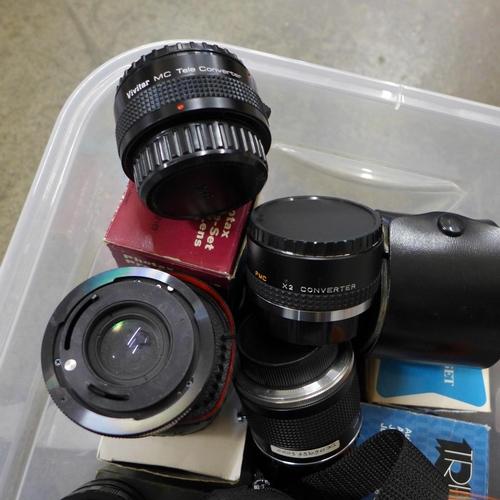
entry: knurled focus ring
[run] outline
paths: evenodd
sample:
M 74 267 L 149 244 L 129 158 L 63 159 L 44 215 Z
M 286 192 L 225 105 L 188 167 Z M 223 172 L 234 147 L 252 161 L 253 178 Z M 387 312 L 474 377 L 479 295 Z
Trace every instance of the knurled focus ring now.
M 259 136 L 243 126 L 217 121 L 206 121 L 187 125 L 172 127 L 146 144 L 135 160 L 133 167 L 135 184 L 139 187 L 144 180 L 154 171 L 160 167 L 166 166 L 173 160 L 195 153 L 219 150 L 250 154 L 265 162 L 266 158 L 265 152 Z
M 379 287 L 380 281 L 380 273 L 372 283 L 363 288 L 332 294 L 316 294 L 296 292 L 281 288 L 277 288 L 266 283 L 256 277 L 247 268 L 247 281 L 250 289 L 257 295 L 263 299 L 275 305 L 303 311 L 336 311 L 349 309 L 365 302 L 373 297 Z
M 161 82 L 138 93 L 130 100 L 118 119 L 116 127 L 116 140 L 119 148 L 122 141 L 127 132 L 135 123 L 148 114 L 168 105 L 189 99 L 214 97 L 231 99 L 243 102 L 252 106 L 257 109 L 266 117 L 267 107 L 253 90 L 243 82 L 218 75 L 194 75 Z
M 350 387 L 338 402 L 331 405 L 326 409 L 309 416 L 300 418 L 277 418 L 261 415 L 247 406 L 243 397 L 242 404 L 252 432 L 267 443 L 277 446 L 290 449 L 310 449 L 325 445 L 328 440 L 332 441 L 342 435 L 353 423 L 359 415 L 360 409 L 360 393 L 357 375 L 356 373 Z

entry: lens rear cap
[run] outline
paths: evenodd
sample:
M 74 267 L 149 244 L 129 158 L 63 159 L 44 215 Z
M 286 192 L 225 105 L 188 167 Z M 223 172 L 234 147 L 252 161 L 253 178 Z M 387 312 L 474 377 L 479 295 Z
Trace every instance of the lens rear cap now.
M 357 203 L 337 198 L 314 196 L 299 196 L 273 200 L 257 207 L 252 213 L 249 228 L 249 236 L 257 242 L 270 248 L 299 255 L 321 257 L 338 256 L 363 252 L 377 243 L 381 237 L 381 220 L 378 212 Z
M 224 122 L 209 121 L 172 128 L 157 136 L 143 147 L 134 164 L 134 178 L 139 196 L 153 213 L 166 217 L 184 219 L 206 217 L 223 213 L 243 205 L 256 197 L 267 181 L 268 171 L 265 152 L 259 137 L 251 130 L 243 126 Z

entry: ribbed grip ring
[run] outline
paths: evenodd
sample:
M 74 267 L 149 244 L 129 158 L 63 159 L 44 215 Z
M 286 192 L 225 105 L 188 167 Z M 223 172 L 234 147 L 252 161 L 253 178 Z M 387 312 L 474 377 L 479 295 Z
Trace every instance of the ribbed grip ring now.
M 161 82 L 138 93 L 130 100 L 118 119 L 116 126 L 116 140 L 119 148 L 125 135 L 131 127 L 143 117 L 167 105 L 195 98 L 227 98 L 243 102 L 259 110 L 266 117 L 268 113 L 268 109 L 257 94 L 246 84 L 237 80 L 219 75 L 193 75 Z
M 205 121 L 170 128 L 145 145 L 135 160 L 133 166 L 134 180 L 138 189 L 143 181 L 156 169 L 165 167 L 172 161 L 200 152 L 218 151 L 237 152 L 255 156 L 265 163 L 266 157 L 264 149 L 259 137 L 246 127 L 219 121 Z
M 254 241 L 259 243 L 265 247 L 293 254 L 299 256 L 324 257 L 329 257 L 340 256 L 350 254 L 357 254 L 370 249 L 380 241 L 382 233 L 381 226 L 373 229 L 373 232 L 365 235 L 361 235 L 354 239 L 343 241 L 304 241 L 284 238 L 280 236 L 266 231 L 256 225 L 253 219 L 251 218 L 248 229 L 248 236 Z
M 377 277 L 376 280 L 364 288 L 332 294 L 316 294 L 295 292 L 269 285 L 256 277 L 247 268 L 247 281 L 250 288 L 254 293 L 267 301 L 279 306 L 306 311 L 333 311 L 349 309 L 363 303 L 373 297 L 379 287 L 380 281 L 380 273 Z
M 326 409 L 315 414 L 302 418 L 276 418 L 262 415 L 253 410 L 246 405 L 243 397 L 242 404 L 252 432 L 267 443 L 277 446 L 290 449 L 310 449 L 322 446 L 333 441 L 343 434 L 353 423 L 358 418 L 360 411 L 360 395 L 358 379 L 356 373 L 349 388 L 339 401 L 331 405 Z M 276 417 L 280 414 L 276 413 Z

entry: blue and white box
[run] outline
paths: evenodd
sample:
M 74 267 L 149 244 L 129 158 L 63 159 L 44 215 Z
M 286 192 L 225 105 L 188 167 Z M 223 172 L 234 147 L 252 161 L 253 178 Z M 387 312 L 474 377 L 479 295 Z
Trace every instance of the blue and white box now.
M 448 481 L 450 492 L 456 492 L 481 496 L 486 496 L 488 492 L 489 430 L 488 426 L 399 409 L 376 405 L 362 404 L 363 421 L 358 441 L 358 445 L 378 432 L 388 429 L 398 429 L 426 456 L 445 477 Z
M 367 360 L 367 396 L 369 402 L 399 405 L 471 411 L 491 412 L 489 370 L 485 369 L 457 366 L 417 363 L 386 359 L 381 360 L 373 358 Z

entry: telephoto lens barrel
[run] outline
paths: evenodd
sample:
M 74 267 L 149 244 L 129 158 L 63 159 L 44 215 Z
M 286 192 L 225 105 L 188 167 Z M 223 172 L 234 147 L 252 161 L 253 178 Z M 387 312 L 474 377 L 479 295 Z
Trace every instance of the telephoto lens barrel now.
M 124 172 L 135 183 L 140 199 L 155 213 L 161 216 L 176 218 L 196 218 L 226 212 L 255 198 L 265 184 L 268 174 L 266 155 L 271 145 L 271 136 L 268 124 L 270 109 L 259 97 L 254 79 L 240 59 L 226 49 L 211 44 L 190 42 L 170 45 L 145 55 L 127 70 L 119 83 L 115 98 L 116 140 Z
M 307 346 L 288 343 L 267 334 L 256 316 L 252 314 L 244 321 L 237 334 L 238 362 L 235 369 L 234 382 L 245 412 L 255 444 L 264 454 L 275 462 L 287 466 L 302 466 L 309 467 L 324 464 L 348 451 L 358 435 L 361 422 L 360 411 L 360 395 L 353 351 L 349 342 L 322 346 Z
M 81 426 L 102 435 L 121 437 L 139 437 L 147 435 L 184 434 L 200 430 L 208 425 L 218 412 L 225 398 L 232 371 L 234 356 L 234 328 L 230 311 L 218 294 L 202 282 L 189 276 L 176 277 L 157 270 L 132 267 L 108 271 L 85 281 L 66 296 L 56 309 L 47 326 L 42 344 L 42 369 L 47 388 L 55 403 L 68 417 Z
M 342 342 L 352 339 L 356 334 L 358 316 L 369 308 L 373 297 L 379 289 L 382 252 L 382 236 L 381 219 L 377 212 L 357 203 L 335 198 L 314 196 L 299 196 L 274 200 L 256 207 L 251 214 L 248 229 L 248 259 L 247 280 L 269 333 L 292 343 L 319 345 Z

